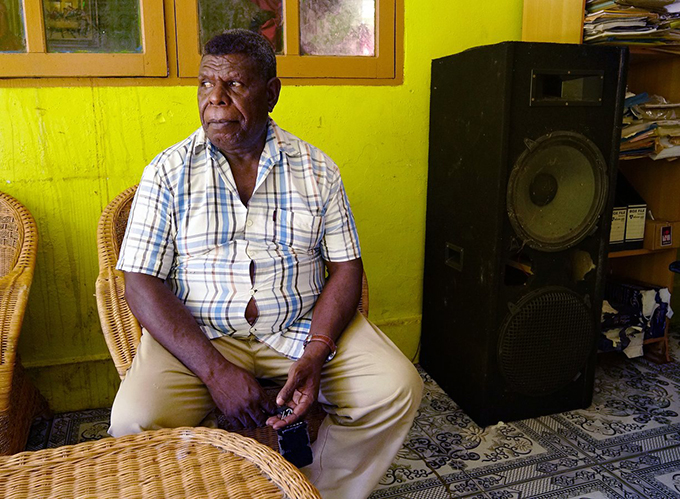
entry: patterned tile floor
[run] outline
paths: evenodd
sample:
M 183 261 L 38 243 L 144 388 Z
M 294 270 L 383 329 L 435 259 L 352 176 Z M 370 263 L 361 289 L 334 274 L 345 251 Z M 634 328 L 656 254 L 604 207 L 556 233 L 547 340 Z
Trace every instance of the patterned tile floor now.
M 587 409 L 492 426 L 482 429 L 474 424 L 422 369 L 426 389 L 421 408 L 404 446 L 370 499 L 396 498 L 429 499 L 468 498 L 472 499 L 579 498 L 597 499 L 612 498 L 680 498 L 680 361 L 659 366 L 642 359 L 628 360 L 623 355 L 599 358 L 593 405 Z M 106 437 L 109 417 L 108 408 L 55 415 L 53 420 L 37 420 L 32 429 L 27 449 L 32 450 L 69 444 Z M 680 360 L 680 333 L 672 332 L 673 357 Z

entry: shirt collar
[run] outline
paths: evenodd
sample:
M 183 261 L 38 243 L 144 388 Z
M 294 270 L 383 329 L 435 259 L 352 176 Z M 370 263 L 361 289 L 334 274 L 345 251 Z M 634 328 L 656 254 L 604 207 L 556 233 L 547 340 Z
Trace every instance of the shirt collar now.
M 210 143 L 206 136 L 205 137 L 205 132 L 201 126 L 192 134 L 191 138 L 191 149 L 193 154 L 198 154 L 202 151 L 207 148 Z
M 289 138 L 290 136 L 274 122 L 274 120 L 270 118 L 269 123 L 269 127 L 267 140 L 270 140 L 270 138 L 276 142 L 276 148 L 280 151 L 284 152 L 286 155 L 295 157 L 301 155 L 301 154 L 298 148 L 291 144 Z

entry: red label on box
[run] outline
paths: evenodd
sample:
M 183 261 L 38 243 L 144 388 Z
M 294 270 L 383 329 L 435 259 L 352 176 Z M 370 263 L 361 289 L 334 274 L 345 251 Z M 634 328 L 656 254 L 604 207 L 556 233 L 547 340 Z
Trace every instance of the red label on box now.
M 661 228 L 661 245 L 664 246 L 668 246 L 672 245 L 672 227 L 670 226 L 665 226 Z

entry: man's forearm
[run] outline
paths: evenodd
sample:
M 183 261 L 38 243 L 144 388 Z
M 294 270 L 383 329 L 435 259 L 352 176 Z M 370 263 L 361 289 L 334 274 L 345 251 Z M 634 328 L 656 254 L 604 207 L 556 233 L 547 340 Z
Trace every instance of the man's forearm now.
M 231 366 L 210 343 L 209 339 L 205 336 L 189 310 L 159 278 L 143 274 L 126 272 L 126 299 L 134 315 L 151 335 L 157 341 L 203 381 L 208 386 L 213 378 Z
M 334 342 L 338 340 L 344 329 L 356 313 L 361 294 L 361 286 L 363 271 L 363 266 L 361 258 L 345 262 L 327 262 L 326 265 L 329 271 L 329 278 L 315 305 L 310 330 L 311 334 L 322 334 L 330 337 Z M 312 342 L 306 349 L 306 353 L 324 357 L 328 355 L 328 348 L 322 342 Z

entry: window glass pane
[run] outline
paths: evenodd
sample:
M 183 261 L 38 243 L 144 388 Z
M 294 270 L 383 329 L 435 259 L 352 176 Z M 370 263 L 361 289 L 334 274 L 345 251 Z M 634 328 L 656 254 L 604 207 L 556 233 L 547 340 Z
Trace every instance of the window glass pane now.
M 26 43 L 24 30 L 23 13 L 23 8 L 21 0 L 0 0 L 0 52 L 26 52 Z
M 43 0 L 47 48 L 48 52 L 83 52 L 106 53 L 142 53 L 139 0 Z
M 211 38 L 227 29 L 236 28 L 243 28 L 258 32 L 262 34 L 269 39 L 278 54 L 282 53 L 283 40 L 282 31 L 282 0 L 199 0 L 199 34 L 201 47 Z
M 311 55 L 366 56 L 375 56 L 375 0 L 300 0 L 300 35 L 301 53 Z

